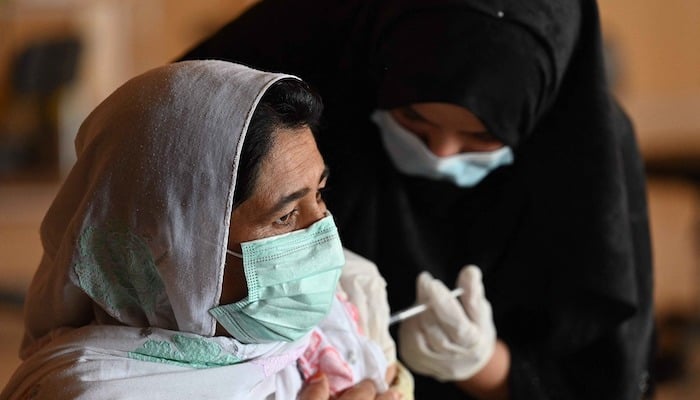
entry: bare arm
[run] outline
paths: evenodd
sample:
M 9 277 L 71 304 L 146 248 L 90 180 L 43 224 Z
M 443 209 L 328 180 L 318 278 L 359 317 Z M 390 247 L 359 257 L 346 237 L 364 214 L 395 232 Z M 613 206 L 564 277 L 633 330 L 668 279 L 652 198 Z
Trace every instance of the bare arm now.
M 510 352 L 508 346 L 503 342 L 497 339 L 493 355 L 489 361 L 482 369 L 469 379 L 462 381 L 457 381 L 456 384 L 461 390 L 483 400 L 504 400 L 509 399 L 508 374 L 510 367 Z

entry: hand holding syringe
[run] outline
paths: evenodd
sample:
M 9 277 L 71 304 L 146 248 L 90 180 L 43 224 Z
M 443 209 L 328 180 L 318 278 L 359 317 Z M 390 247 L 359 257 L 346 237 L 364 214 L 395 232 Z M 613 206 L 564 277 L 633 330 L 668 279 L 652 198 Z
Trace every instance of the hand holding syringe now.
M 416 279 L 416 297 L 421 302 L 429 305 L 429 311 L 402 321 L 398 329 L 398 346 L 402 361 L 414 372 L 433 377 L 441 381 L 463 381 L 473 376 L 485 366 L 496 352 L 497 337 L 490 304 L 486 298 L 480 268 L 469 264 L 460 271 L 456 283 L 457 290 L 451 290 L 427 272 L 421 272 Z M 465 290 L 460 299 L 455 299 L 460 293 L 459 288 Z M 396 317 L 392 320 L 401 320 L 403 317 Z
M 419 314 L 423 312 L 428 309 L 428 305 L 424 304 L 419 304 L 395 313 L 390 316 L 389 321 L 389 326 Z M 459 287 L 450 292 L 453 297 L 458 297 L 463 294 L 463 289 Z

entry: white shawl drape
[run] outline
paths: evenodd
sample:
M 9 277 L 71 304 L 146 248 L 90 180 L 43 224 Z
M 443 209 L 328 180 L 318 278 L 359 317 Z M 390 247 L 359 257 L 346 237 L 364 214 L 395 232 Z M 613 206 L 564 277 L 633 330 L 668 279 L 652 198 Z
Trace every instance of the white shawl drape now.
M 25 361 L 4 390 L 0 398 L 65 399 L 146 398 L 150 399 L 235 398 L 293 398 L 303 383 L 296 362 L 307 348 L 311 334 L 296 342 L 244 345 L 234 339 L 214 336 L 216 322 L 207 311 L 218 305 L 222 283 L 229 226 L 240 153 L 250 118 L 261 96 L 272 83 L 289 75 L 266 73 L 223 61 L 188 61 L 157 68 L 128 81 L 97 107 L 83 123 L 76 139 L 77 161 L 41 224 L 44 255 L 28 292 L 25 310 L 26 331 L 20 354 Z M 352 352 L 354 381 L 370 376 L 382 388 L 386 361 L 378 347 L 355 331 L 346 332 L 353 322 L 337 301 L 328 317 L 316 331 L 339 340 L 340 351 Z M 345 351 L 342 343 L 352 343 Z

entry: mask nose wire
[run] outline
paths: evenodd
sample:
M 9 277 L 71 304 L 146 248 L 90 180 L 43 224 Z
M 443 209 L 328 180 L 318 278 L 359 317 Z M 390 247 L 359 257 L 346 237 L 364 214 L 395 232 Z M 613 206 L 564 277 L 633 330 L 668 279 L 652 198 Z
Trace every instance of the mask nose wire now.
M 226 253 L 231 255 L 240 259 L 244 258 L 243 257 L 242 253 L 239 253 L 227 248 Z M 323 217 L 321 217 L 321 219 L 327 217 L 332 214 L 327 210 L 323 213 Z M 208 242 L 202 239 L 199 239 L 207 243 L 213 245 L 213 243 Z M 314 222 L 319 222 L 317 221 L 316 221 Z

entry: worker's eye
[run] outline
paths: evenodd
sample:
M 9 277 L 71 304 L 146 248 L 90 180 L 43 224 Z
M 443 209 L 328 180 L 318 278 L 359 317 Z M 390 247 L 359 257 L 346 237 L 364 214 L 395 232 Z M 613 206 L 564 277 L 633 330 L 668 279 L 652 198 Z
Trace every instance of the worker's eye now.
M 405 107 L 400 109 L 400 111 L 401 115 L 408 119 L 412 121 L 421 122 L 425 122 L 425 119 L 419 114 L 415 111 L 409 107 Z

